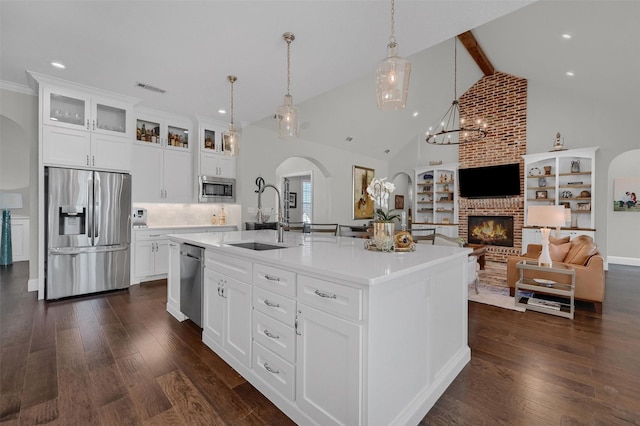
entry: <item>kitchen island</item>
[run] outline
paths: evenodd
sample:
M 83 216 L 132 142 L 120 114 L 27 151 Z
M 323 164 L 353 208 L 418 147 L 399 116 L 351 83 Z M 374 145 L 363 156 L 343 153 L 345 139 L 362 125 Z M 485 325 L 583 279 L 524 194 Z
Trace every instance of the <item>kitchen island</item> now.
M 285 242 L 277 243 L 275 230 L 171 235 L 167 310 L 180 321 L 186 318 L 180 311 L 179 250 L 180 242 L 205 248 L 203 303 L 203 342 L 228 363 L 286 414 L 299 424 L 392 425 L 417 424 L 425 415 L 470 359 L 470 350 L 467 344 L 467 249 L 419 244 L 415 252 L 385 253 L 364 250 L 364 240 L 313 234 L 285 233 Z

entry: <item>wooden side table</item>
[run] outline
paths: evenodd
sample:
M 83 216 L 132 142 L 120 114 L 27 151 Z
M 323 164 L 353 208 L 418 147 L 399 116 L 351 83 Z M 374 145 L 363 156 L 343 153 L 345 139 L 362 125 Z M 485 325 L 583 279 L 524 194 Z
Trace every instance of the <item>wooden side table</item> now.
M 563 317 L 573 319 L 575 307 L 574 301 L 575 281 L 575 270 L 570 266 L 563 264 L 559 264 L 548 267 L 539 266 L 537 260 L 522 260 L 516 265 L 520 272 L 520 279 L 516 282 L 515 289 L 515 305 L 526 309 Z M 560 283 L 545 279 L 529 278 L 524 278 L 524 270 L 552 272 L 571 276 L 571 284 Z M 565 302 L 549 301 L 519 294 L 523 290 L 535 293 L 558 296 L 568 300 Z

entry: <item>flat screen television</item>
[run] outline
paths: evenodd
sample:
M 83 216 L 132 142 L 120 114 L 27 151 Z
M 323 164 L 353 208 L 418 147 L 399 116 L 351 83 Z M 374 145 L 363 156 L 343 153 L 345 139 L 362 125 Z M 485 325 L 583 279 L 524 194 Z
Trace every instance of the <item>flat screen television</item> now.
M 500 165 L 459 169 L 458 173 L 460 197 L 471 198 L 491 198 L 520 196 L 520 172 L 519 163 L 513 163 Z

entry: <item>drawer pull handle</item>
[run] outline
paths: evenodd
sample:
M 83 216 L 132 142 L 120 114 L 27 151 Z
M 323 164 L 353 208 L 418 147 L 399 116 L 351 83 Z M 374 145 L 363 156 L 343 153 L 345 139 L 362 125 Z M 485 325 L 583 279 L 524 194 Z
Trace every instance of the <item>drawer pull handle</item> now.
M 280 278 L 278 277 L 272 276 L 268 274 L 265 274 L 265 279 L 272 281 L 280 281 Z
M 265 335 L 270 338 L 275 339 L 279 339 L 279 335 L 277 335 L 273 334 L 266 329 L 265 328 L 264 333 Z
M 265 299 L 263 303 L 269 307 L 278 308 L 281 306 L 277 303 L 274 303 L 270 301 L 267 299 Z
M 337 296 L 334 294 L 330 294 L 322 292 L 316 289 L 314 293 L 319 296 L 325 298 L 337 299 Z
M 266 361 L 264 364 L 263 363 L 265 369 L 269 372 L 273 374 L 279 374 L 279 371 L 277 370 L 275 370 L 270 367 Z

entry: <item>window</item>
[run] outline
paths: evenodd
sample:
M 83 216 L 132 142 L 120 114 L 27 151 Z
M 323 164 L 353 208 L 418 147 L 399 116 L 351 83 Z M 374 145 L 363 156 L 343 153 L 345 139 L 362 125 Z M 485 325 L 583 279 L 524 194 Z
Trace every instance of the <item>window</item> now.
M 305 178 L 301 180 L 302 188 L 302 216 L 303 222 L 307 223 L 311 223 L 312 219 L 312 188 L 310 179 Z

